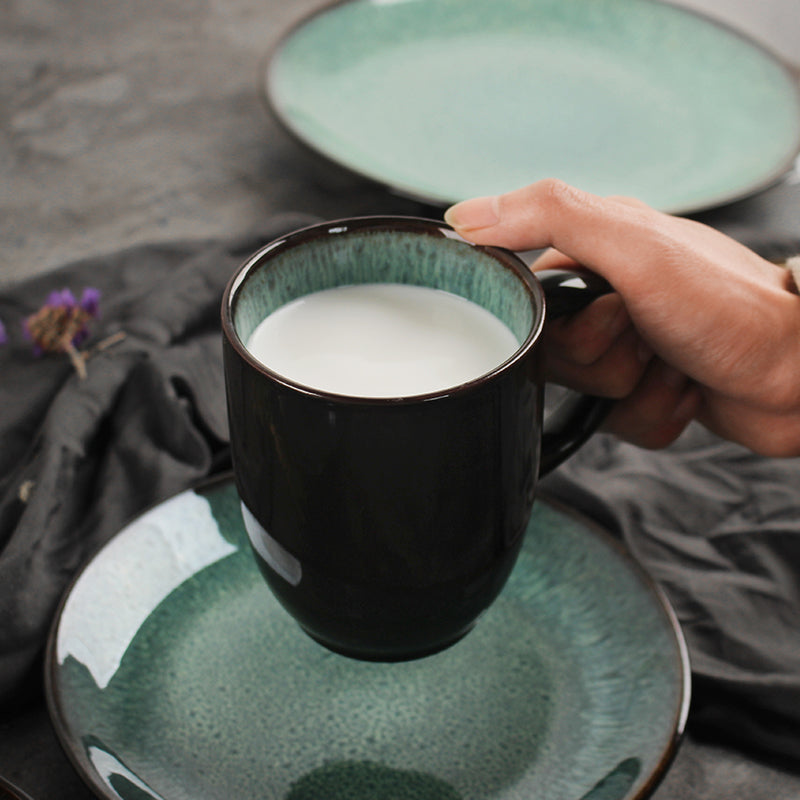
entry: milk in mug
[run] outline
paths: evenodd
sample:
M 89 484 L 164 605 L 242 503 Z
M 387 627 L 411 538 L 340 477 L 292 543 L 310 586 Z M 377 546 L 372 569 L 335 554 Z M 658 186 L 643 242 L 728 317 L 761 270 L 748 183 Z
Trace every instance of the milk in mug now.
M 510 357 L 521 345 L 506 324 L 476 303 L 446 291 L 414 285 L 379 283 L 342 286 L 311 293 L 280 307 L 257 326 L 246 344 L 251 353 L 266 366 L 284 377 L 311 388 L 354 397 L 408 397 L 447 389 L 485 375 Z

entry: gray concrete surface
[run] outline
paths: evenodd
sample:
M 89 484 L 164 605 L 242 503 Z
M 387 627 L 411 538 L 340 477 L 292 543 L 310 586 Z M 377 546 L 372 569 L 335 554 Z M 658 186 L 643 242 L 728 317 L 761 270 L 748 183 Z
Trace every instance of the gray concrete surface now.
M 299 209 L 328 217 L 385 211 L 415 212 L 415 207 L 311 159 L 270 118 L 259 98 L 257 74 L 263 55 L 292 22 L 323 3 L 318 0 L 132 0 L 108 3 L 101 0 L 6 0 L 0 4 L 0 285 L 69 261 L 143 241 L 236 234 L 254 228 L 264 216 L 276 210 Z M 800 7 L 797 0 L 681 0 L 684 4 L 746 30 L 787 58 L 800 52 Z

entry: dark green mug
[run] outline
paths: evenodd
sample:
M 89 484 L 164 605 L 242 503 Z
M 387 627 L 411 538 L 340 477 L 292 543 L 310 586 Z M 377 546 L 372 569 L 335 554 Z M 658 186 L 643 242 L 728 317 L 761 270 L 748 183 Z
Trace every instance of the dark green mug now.
M 325 223 L 292 233 L 262 248 L 242 265 L 226 287 L 222 307 L 224 363 L 233 466 L 244 519 L 258 565 L 276 597 L 307 633 L 330 649 L 357 658 L 388 661 L 415 658 L 444 649 L 467 633 L 499 593 L 514 565 L 531 512 L 538 478 L 562 461 L 593 433 L 607 410 L 607 401 L 574 394 L 554 417 L 543 422 L 544 382 L 542 331 L 549 304 L 560 314 L 575 312 L 609 289 L 607 285 L 580 271 L 549 273 L 542 283 L 515 254 L 499 248 L 474 246 L 441 222 L 407 217 L 365 217 Z M 262 319 L 295 298 L 326 288 L 361 283 L 400 283 L 441 289 L 471 300 L 496 315 L 514 334 L 520 345 L 510 358 L 467 383 L 418 396 L 379 398 L 345 396 L 296 383 L 262 364 L 246 347 L 250 336 Z

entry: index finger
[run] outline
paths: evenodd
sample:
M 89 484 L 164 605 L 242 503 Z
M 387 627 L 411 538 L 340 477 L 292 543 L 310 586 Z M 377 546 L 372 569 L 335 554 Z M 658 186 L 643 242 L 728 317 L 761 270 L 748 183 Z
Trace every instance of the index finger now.
M 580 190 L 558 180 L 547 179 L 499 196 L 477 198 L 460 203 L 448 210 L 444 218 L 465 238 L 477 243 L 502 246 L 516 251 L 550 247 L 600 274 L 616 287 L 623 288 L 632 273 L 655 265 L 656 252 L 654 243 L 671 239 L 664 230 L 675 219 L 638 203 L 609 198 L 602 198 Z

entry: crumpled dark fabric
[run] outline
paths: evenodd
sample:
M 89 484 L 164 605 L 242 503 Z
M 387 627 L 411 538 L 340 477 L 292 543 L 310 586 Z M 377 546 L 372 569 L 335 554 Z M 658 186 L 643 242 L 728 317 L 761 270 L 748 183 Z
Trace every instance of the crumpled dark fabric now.
M 719 438 L 693 424 L 673 446 L 661 452 L 644 451 L 603 434 L 598 434 L 542 485 L 545 490 L 587 514 L 621 539 L 664 589 L 678 617 L 689 648 L 693 676 L 692 725 L 695 732 L 712 734 L 716 739 L 800 761 L 800 459 L 767 459 Z
M 238 264 L 263 241 L 314 221 L 303 215 L 285 215 L 255 236 L 235 242 L 194 242 L 144 246 L 82 262 L 0 292 L 0 317 L 12 333 L 12 343 L 0 349 L 0 707 L 11 704 L 23 688 L 40 692 L 40 658 L 59 600 L 80 566 L 127 521 L 142 510 L 229 466 L 218 307 L 224 286 Z M 544 490 L 590 516 L 620 538 L 664 588 L 676 610 L 689 645 L 694 679 L 691 721 L 694 731 L 797 762 L 800 746 L 800 459 L 766 460 L 693 426 L 673 447 L 661 452 L 643 451 L 600 433 L 542 484 Z M 88 284 L 102 290 L 102 315 L 89 345 L 121 329 L 125 340 L 90 359 L 88 379 L 80 381 L 65 356 L 35 357 L 17 332 L 22 319 L 41 305 L 51 290 L 68 287 L 78 294 Z
M 59 600 L 80 566 L 133 515 L 228 466 L 227 427 L 221 359 L 220 304 L 224 286 L 239 264 L 260 245 L 288 231 L 315 221 L 305 214 L 288 214 L 276 217 L 259 233 L 235 242 L 190 242 L 145 246 L 86 260 L 0 291 L 0 318 L 8 331 L 9 343 L 0 347 L 0 693 L 0 710 L 39 690 L 40 659 Z M 80 380 L 66 356 L 49 354 L 37 358 L 21 333 L 22 320 L 43 305 L 51 291 L 69 288 L 78 296 L 87 285 L 101 289 L 100 318 L 93 327 L 87 348 L 122 330 L 126 338 L 89 359 L 87 379 Z

